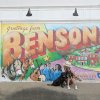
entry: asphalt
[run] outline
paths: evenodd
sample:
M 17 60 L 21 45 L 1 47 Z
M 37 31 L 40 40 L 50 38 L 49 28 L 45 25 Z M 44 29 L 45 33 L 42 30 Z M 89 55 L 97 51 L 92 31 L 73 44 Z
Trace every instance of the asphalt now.
M 47 86 L 45 83 L 37 82 L 19 82 L 21 83 L 17 82 L 1 82 L 0 85 L 0 100 L 100 100 L 100 83 L 78 83 L 78 90 L 75 90 L 73 86 L 72 86 L 70 90 L 69 91 L 66 87 L 64 88 L 51 86 Z

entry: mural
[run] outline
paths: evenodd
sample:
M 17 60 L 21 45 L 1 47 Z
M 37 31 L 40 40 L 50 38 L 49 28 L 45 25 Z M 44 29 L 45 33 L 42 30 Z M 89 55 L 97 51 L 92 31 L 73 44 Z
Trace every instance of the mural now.
M 1 54 L 2 48 L 2 46 L 1 43 L 2 45 L 1 40 L 1 22 L 0 24 L 0 71 L 1 69 L 1 60 L 2 54 L 1 56 L 2 52 Z
M 2 78 L 7 81 L 44 81 L 42 82 L 49 81 L 53 81 L 59 77 L 64 70 L 64 64 L 68 63 L 67 64 L 76 75 L 83 80 L 100 80 L 100 28 L 100 24 L 96 22 L 90 23 L 85 22 L 83 23 L 71 23 L 61 24 L 63 23 L 57 24 L 54 23 L 50 24 L 43 24 L 31 23 L 33 24 L 27 23 L 28 24 L 22 23 L 14 23 L 2 24 L 2 26 L 0 38 L 0 62 L 1 68 L 0 66 L 1 77 L 0 81 L 2 81 Z

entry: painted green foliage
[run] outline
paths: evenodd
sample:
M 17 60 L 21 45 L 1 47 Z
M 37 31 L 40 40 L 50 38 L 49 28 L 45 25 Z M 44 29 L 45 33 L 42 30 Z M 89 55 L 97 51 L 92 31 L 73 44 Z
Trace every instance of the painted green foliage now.
M 62 57 L 59 53 L 55 52 L 51 52 L 47 50 L 46 53 L 46 55 L 40 56 L 38 56 L 35 60 L 34 58 L 34 62 L 33 60 L 35 66 L 37 67 L 41 65 L 42 64 L 46 64 L 47 63 L 44 59 L 47 55 L 49 58 L 49 60 L 50 62 L 58 60 L 62 58 Z
M 71 61 L 73 65 L 84 68 L 91 69 L 98 69 L 99 68 L 100 70 L 100 45 L 96 46 L 94 46 L 87 48 L 79 50 L 73 51 L 75 52 L 70 53 L 70 56 L 73 58 L 71 60 L 73 61 Z M 68 54 L 65 58 L 67 59 L 65 60 L 70 60 L 70 58 Z

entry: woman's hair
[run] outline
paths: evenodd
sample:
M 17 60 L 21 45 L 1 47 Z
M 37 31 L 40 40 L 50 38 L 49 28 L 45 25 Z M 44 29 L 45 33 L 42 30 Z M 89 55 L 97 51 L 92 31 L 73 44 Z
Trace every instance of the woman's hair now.
M 44 66 L 47 66 L 47 64 L 44 64 Z
M 50 62 L 47 64 L 52 64 Z
M 71 68 L 70 67 L 66 65 L 64 65 L 64 70 L 69 71 L 67 70 Z
M 62 68 L 60 64 L 56 64 L 55 67 L 57 65 L 58 66 L 58 70 L 61 71 L 62 71 Z

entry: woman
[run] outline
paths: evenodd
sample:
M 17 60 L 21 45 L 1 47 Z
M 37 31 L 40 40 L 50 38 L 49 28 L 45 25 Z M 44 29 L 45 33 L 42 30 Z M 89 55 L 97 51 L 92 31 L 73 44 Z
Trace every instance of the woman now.
M 47 64 L 45 64 L 42 74 L 45 76 L 46 80 L 44 81 L 51 81 L 51 71 L 49 63 L 47 67 Z
M 57 79 L 59 76 L 60 78 L 61 72 L 62 74 L 62 69 L 60 64 L 56 64 L 55 66 L 56 70 L 54 72 L 54 76 L 53 81 Z
M 65 81 L 67 84 L 67 88 L 70 89 L 70 85 L 73 84 L 75 87 L 75 89 L 79 89 L 77 88 L 76 79 L 81 80 L 71 71 L 70 67 L 69 67 L 65 65 L 64 67 L 65 71 L 65 78 L 66 76 Z
M 70 88 L 70 86 L 68 86 L 74 84 L 75 85 L 75 89 L 77 89 L 76 80 L 77 79 L 81 81 L 80 79 L 76 77 L 74 73 L 71 71 L 69 67 L 65 65 L 64 68 L 65 71 L 61 73 L 61 74 L 56 80 L 55 79 L 51 85 L 52 86 L 59 86 L 64 87 L 64 85 L 65 81 L 69 90 Z M 49 83 L 48 85 L 50 85 Z

